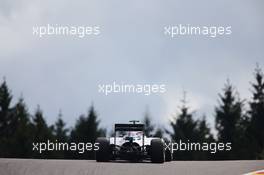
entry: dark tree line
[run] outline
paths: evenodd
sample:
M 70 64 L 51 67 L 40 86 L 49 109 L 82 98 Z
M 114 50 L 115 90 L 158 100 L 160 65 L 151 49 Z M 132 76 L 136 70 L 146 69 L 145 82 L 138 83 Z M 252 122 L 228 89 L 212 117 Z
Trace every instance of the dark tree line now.
M 215 108 L 215 112 L 211 116 L 215 121 L 215 128 L 210 128 L 205 116 L 197 117 L 189 108 L 184 97 L 178 114 L 169 122 L 169 126 L 163 127 L 154 124 L 148 110 L 142 120 L 145 125 L 145 133 L 147 136 L 164 137 L 175 142 L 189 142 L 204 143 L 221 142 L 225 143 L 230 142 L 233 148 L 229 151 L 220 151 L 212 154 L 208 151 L 177 151 L 173 153 L 176 160 L 212 160 L 253 159 L 264 159 L 264 74 L 258 66 L 254 72 L 254 81 L 250 84 L 252 97 L 249 99 L 240 99 L 239 94 L 235 88 L 229 80 L 226 82 L 222 91 L 219 95 L 218 104 Z M 48 125 L 43 112 L 39 106 L 37 108 L 34 114 L 30 114 L 22 97 L 20 97 L 17 103 L 11 106 L 12 98 L 12 94 L 7 84 L 5 79 L 0 86 L 0 157 L 35 158 L 56 158 L 79 159 L 94 159 L 94 153 L 90 152 L 80 153 L 72 151 L 46 151 L 40 154 L 36 151 L 32 151 L 32 142 L 47 142 L 47 140 L 55 142 L 64 142 L 68 143 L 73 142 L 95 142 L 96 138 L 102 136 L 106 136 L 106 129 L 100 127 L 100 122 L 93 105 L 92 105 L 87 113 L 80 116 L 76 122 L 73 128 L 67 128 L 60 110 L 56 122 L 52 125 Z
M 105 135 L 105 130 L 99 127 L 99 120 L 92 104 L 86 115 L 81 115 L 72 129 L 66 128 L 65 123 L 62 118 L 62 113 L 60 112 L 54 125 L 49 126 L 46 121 L 42 111 L 38 105 L 37 109 L 33 115 L 30 115 L 22 97 L 18 101 L 13 107 L 11 105 L 12 96 L 5 80 L 4 80 L 0 87 L 0 157 L 8 157 L 31 158 L 64 158 L 87 159 L 94 159 L 94 153 L 90 152 L 82 154 L 76 152 L 64 151 L 45 151 L 40 154 L 38 151 L 32 151 L 32 142 L 47 142 L 48 139 L 52 142 L 89 142 L 94 143 L 97 137 Z
M 173 142 L 177 142 L 182 141 L 182 142 L 209 143 L 215 142 L 216 143 L 231 143 L 233 148 L 229 151 L 219 151 L 213 154 L 207 151 L 178 151 L 174 152 L 174 159 L 179 160 L 224 160 L 247 159 L 264 159 L 264 76 L 262 70 L 257 66 L 254 72 L 254 80 L 251 84 L 251 90 L 252 96 L 249 100 L 240 99 L 239 94 L 229 80 L 226 82 L 222 91 L 219 95 L 218 104 L 215 108 L 215 112 L 212 116 L 215 120 L 215 128 L 210 128 L 206 120 L 206 116 L 202 116 L 201 119 L 195 119 L 194 113 L 190 111 L 189 107 L 187 105 L 185 97 L 184 98 L 178 114 L 170 121 L 169 129 L 161 128 L 155 129 L 160 132 L 162 137 L 166 133 Z M 143 121 L 147 127 L 145 132 L 150 133 L 154 131 L 154 125 L 150 122 L 151 120 L 147 115 Z M 212 134 L 213 129 L 217 134 Z
M 215 112 L 213 116 L 215 120 L 215 129 L 218 134 L 214 137 L 204 117 L 200 120 L 194 120 L 193 114 L 189 110 L 184 101 L 180 111 L 180 112 L 170 124 L 173 131 L 169 133 L 173 141 L 177 141 L 181 140 L 184 141 L 189 140 L 193 142 L 219 142 L 226 143 L 230 142 L 233 148 L 229 151 L 220 151 L 213 154 L 206 152 L 201 152 L 197 151 L 191 152 L 190 151 L 184 152 L 176 152 L 174 155 L 175 159 L 192 160 L 202 160 L 206 159 L 223 160 L 246 159 L 264 159 L 264 84 L 264 76 L 262 71 L 257 65 L 257 67 L 254 73 L 254 81 L 251 85 L 252 98 L 248 100 L 241 100 L 238 93 L 228 79 L 227 83 L 224 86 L 222 93 L 219 94 L 218 104 L 215 108 Z

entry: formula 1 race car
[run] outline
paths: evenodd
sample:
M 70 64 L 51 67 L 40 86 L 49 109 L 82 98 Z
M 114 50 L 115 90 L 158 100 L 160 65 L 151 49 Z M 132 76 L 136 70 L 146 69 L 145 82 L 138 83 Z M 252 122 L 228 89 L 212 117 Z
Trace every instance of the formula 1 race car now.
M 154 163 L 164 163 L 164 161 L 172 161 L 172 155 L 170 149 L 164 149 L 164 140 L 160 138 L 156 137 L 146 137 L 144 133 L 144 124 L 136 124 L 137 121 L 132 120 L 132 123 L 126 124 L 115 124 L 114 137 L 107 138 L 101 137 L 95 141 L 99 144 L 99 148 L 96 152 L 96 162 L 106 162 L 110 160 L 128 160 L 133 161 L 150 160 Z

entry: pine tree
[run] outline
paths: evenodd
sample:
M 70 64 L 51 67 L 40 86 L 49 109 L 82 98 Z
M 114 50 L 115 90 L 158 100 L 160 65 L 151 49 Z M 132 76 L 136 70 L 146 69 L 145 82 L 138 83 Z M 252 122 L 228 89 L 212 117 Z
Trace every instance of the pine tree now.
M 173 121 L 170 122 L 170 125 L 172 129 L 172 132 L 169 132 L 170 136 L 174 143 L 175 142 L 179 143 L 180 141 L 183 142 L 187 143 L 188 142 L 197 142 L 198 138 L 197 129 L 196 131 L 197 123 L 197 122 L 193 120 L 193 118 L 192 113 L 189 112 L 189 108 L 186 105 L 186 98 L 184 93 L 184 98 L 182 101 L 182 105 L 180 108 L 180 113 L 175 117 Z M 176 158 L 178 160 L 193 160 L 194 156 L 194 152 L 188 151 L 175 151 L 174 154 L 174 158 Z
M 8 87 L 5 78 L 4 80 L 0 87 L 0 137 L 2 137 L 7 136 L 10 132 L 8 128 L 8 124 L 9 124 L 11 119 L 10 116 L 10 105 L 12 98 L 11 92 L 10 91 Z
M 99 128 L 100 121 L 97 119 L 97 115 L 94 109 L 94 106 L 92 105 L 89 110 L 88 115 L 86 118 L 84 115 L 81 115 L 79 119 L 78 119 L 74 128 L 71 133 L 71 141 L 74 142 L 94 143 L 96 139 L 97 138 L 101 136 L 105 136 L 106 132 L 105 129 Z M 89 159 L 93 159 L 94 157 L 94 153 L 88 151 L 83 154 L 80 154 L 76 153 L 72 155 L 73 157 L 78 158 Z
M 197 129 L 198 137 L 201 143 L 202 142 L 213 142 L 214 140 L 213 136 L 211 132 L 210 127 L 209 127 L 207 122 L 206 121 L 206 117 L 204 116 L 203 115 L 202 119 L 197 121 L 198 122 L 197 125 Z
M 183 103 L 180 109 L 180 112 L 174 120 L 175 121 L 171 121 L 170 124 L 173 130 L 173 132 L 171 135 L 172 139 L 176 141 L 182 140 L 183 141 L 192 140 L 196 139 L 196 136 L 194 135 L 197 124 L 197 122 L 193 120 L 193 116 L 192 115 L 189 111 L 189 109 L 186 105 L 186 103 L 185 99 L 182 101 Z
M 199 143 L 201 144 L 205 142 L 209 143 L 213 141 L 215 141 L 214 140 L 204 116 L 201 120 L 194 120 L 193 117 L 193 113 L 189 112 L 189 108 L 186 104 L 186 95 L 184 92 L 184 97 L 182 101 L 182 105 L 180 108 L 180 113 L 175 117 L 173 121 L 169 122 L 172 129 L 172 132 L 168 132 L 170 135 L 173 142 L 177 142 L 177 143 L 181 142 L 186 143 Z M 174 158 L 178 160 L 199 160 L 203 159 L 204 160 L 211 159 L 210 154 L 209 152 L 204 152 L 200 150 L 190 150 L 188 151 L 178 151 L 174 152 Z
M 44 142 L 51 138 L 51 131 L 46 122 L 43 116 L 43 113 L 39 106 L 38 106 L 34 116 L 33 117 L 33 121 L 35 137 L 35 141 L 44 141 Z
M 69 143 L 69 139 L 68 135 L 69 129 L 64 127 L 66 126 L 66 125 L 62 118 L 62 113 L 60 110 L 58 116 L 57 120 L 54 125 L 51 126 L 53 133 L 53 137 L 54 135 L 55 142 L 62 143 Z M 68 150 L 56 150 L 58 151 L 54 152 L 54 157 L 60 159 L 67 158 L 67 157 L 69 154 Z
M 68 134 L 69 129 L 65 128 L 66 124 L 63 120 L 62 118 L 62 114 L 60 110 L 57 121 L 55 123 L 54 127 L 54 131 L 55 139 L 58 141 L 62 142 L 66 142 L 68 141 L 68 137 L 67 132 Z
M 8 87 L 5 78 L 4 80 L 0 87 L 0 157 L 10 157 L 9 144 L 9 139 L 12 134 L 13 130 L 9 127 L 13 117 L 12 118 L 11 112 L 10 105 L 12 98 L 11 92 L 10 91 Z
M 249 105 L 250 105 L 249 116 L 250 114 L 250 121 L 249 132 L 248 134 L 250 138 L 251 144 L 252 145 L 251 149 L 254 150 L 253 157 L 254 159 L 258 159 L 262 158 L 261 155 L 264 149 L 264 126 L 263 128 L 264 120 L 264 76 L 262 71 L 258 66 L 255 71 L 255 83 L 252 83 L 253 91 L 252 90 L 253 95 L 252 99 Z
M 228 80 L 223 90 L 223 95 L 221 94 L 219 95 L 220 99 L 219 105 L 215 109 L 215 114 L 216 112 L 215 119 L 216 129 L 218 132 L 218 141 L 221 142 L 226 143 L 230 142 L 232 145 L 232 150 L 229 152 L 223 152 L 219 153 L 217 157 L 220 159 L 236 159 L 238 155 L 236 153 L 240 148 L 239 141 L 238 139 L 242 133 L 238 130 L 239 128 L 239 124 L 240 124 L 243 117 L 243 103 L 236 94 L 234 90 L 234 88 L 230 83 Z
M 151 116 L 150 118 L 149 112 L 150 111 L 146 110 L 143 120 L 143 122 L 142 122 L 144 125 L 144 132 L 147 137 L 150 137 L 153 133 L 155 127 L 154 126 L 151 121 Z
M 30 120 L 28 111 L 25 103 L 24 102 L 23 97 L 21 97 L 18 102 L 15 106 L 13 110 L 14 120 L 12 121 L 13 125 L 12 129 L 15 133 L 8 139 L 12 142 L 11 143 L 9 147 L 9 150 L 11 150 L 12 157 L 16 157 L 23 158 L 30 157 L 32 153 L 31 150 L 32 150 L 31 145 L 32 147 L 32 126 Z M 19 147 L 16 146 L 19 145 Z
M 157 127 L 153 136 L 156 137 L 163 138 L 164 134 L 164 130 L 162 128 L 158 127 L 158 129 Z
M 196 133 L 197 131 L 197 142 L 202 143 L 209 143 L 215 142 L 215 140 L 211 132 L 210 127 L 209 128 L 207 121 L 206 123 L 206 118 L 204 115 L 201 120 L 197 120 Z M 196 151 L 198 152 L 193 153 L 193 159 L 200 160 L 208 160 L 215 159 L 214 155 L 212 154 L 208 151 Z
M 52 142 L 54 142 L 54 138 L 52 134 L 52 130 L 48 125 L 45 120 L 43 116 L 43 113 L 39 106 L 38 106 L 34 116 L 33 117 L 33 130 L 34 134 L 33 138 L 33 142 L 38 142 L 38 143 L 42 142 L 47 143 L 48 140 Z M 41 154 L 37 152 L 34 152 L 33 155 L 36 158 L 52 158 L 54 154 L 54 152 L 50 151 L 46 151 Z
M 86 118 L 82 116 L 80 118 L 79 122 L 77 122 L 76 128 L 79 129 L 81 130 L 79 131 L 85 131 L 83 132 L 79 132 L 82 139 L 83 138 L 85 141 L 90 142 L 95 142 L 96 138 L 100 137 L 101 136 L 105 136 L 105 129 L 100 128 L 99 126 L 100 122 L 98 119 L 98 117 L 96 111 L 94 110 L 94 106 L 92 105 L 89 110 L 88 115 Z

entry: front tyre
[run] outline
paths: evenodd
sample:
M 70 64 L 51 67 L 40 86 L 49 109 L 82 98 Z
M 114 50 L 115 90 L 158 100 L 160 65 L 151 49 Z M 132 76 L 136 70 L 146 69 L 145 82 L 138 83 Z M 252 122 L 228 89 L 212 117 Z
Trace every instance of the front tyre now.
M 96 161 L 99 162 L 107 162 L 109 161 L 110 153 L 110 145 L 109 141 L 106 138 L 102 137 L 98 137 L 100 138 L 97 138 L 96 143 L 100 144 L 99 145 L 99 149 L 97 150 L 96 151 Z
M 150 151 L 151 161 L 154 163 L 164 163 L 165 156 L 164 151 L 164 145 L 161 139 L 152 139 L 151 142 L 151 147 Z

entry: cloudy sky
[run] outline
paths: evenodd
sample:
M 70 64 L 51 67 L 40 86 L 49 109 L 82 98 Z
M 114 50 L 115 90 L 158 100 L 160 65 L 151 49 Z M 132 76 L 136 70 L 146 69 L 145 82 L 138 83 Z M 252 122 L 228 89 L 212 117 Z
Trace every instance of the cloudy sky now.
M 102 126 L 110 127 L 114 122 L 125 122 L 130 119 L 141 119 L 147 106 L 154 121 L 164 125 L 178 109 L 183 91 L 187 91 L 188 105 L 195 111 L 197 116 L 206 114 L 208 119 L 212 124 L 214 107 L 217 103 L 217 97 L 228 77 L 239 92 L 242 98 L 250 98 L 249 83 L 253 78 L 253 71 L 257 62 L 264 69 L 264 4 L 263 0 L 233 1 L 213 1 L 207 0 L 197 1 L 156 0 L 136 0 L 132 1 L 122 0 L 69 1 L 57 0 L 48 0 L 44 1 L 36 0 L 21 0 L 17 1 L 1 0 L 0 5 L 0 78 L 5 76 L 14 97 L 14 103 L 22 93 L 30 112 L 34 112 L 39 103 L 49 124 L 54 122 L 60 109 L 68 126 L 72 126 L 80 114 L 87 112 L 89 107 L 93 102 L 102 122 Z M 49 24 L 91 26 L 95 25 L 100 26 L 101 32 L 99 36 L 82 38 L 61 36 L 37 37 L 32 35 L 32 27 Z M 125 83 L 159 83 L 166 84 L 167 93 L 147 96 L 140 94 L 113 94 L 106 96 L 98 92 L 98 84 L 112 83 L 113 81 Z M 203 36 L 188 36 L 176 37 L 172 39 L 164 35 L 164 26 L 180 24 L 189 24 L 195 26 L 232 26 L 232 35 L 213 38 Z

